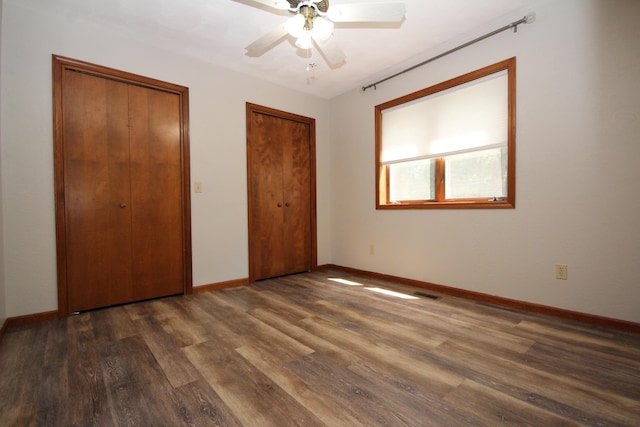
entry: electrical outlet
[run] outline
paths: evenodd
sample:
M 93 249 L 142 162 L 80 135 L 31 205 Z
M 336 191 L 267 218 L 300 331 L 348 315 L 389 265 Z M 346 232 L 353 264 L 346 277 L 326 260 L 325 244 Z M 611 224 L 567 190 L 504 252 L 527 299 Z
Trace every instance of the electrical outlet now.
M 370 255 L 374 255 L 375 253 L 375 245 L 371 244 L 370 247 Z
M 564 264 L 556 264 L 555 268 L 556 274 L 556 279 L 564 280 L 568 280 L 568 265 Z

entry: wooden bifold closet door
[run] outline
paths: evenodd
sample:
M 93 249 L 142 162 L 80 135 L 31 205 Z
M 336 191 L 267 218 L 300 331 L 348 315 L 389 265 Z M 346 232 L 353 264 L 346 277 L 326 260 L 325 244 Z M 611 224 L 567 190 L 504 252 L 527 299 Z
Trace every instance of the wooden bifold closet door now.
M 249 239 L 250 279 L 255 280 L 312 270 L 316 266 L 315 183 L 315 120 L 247 103 L 247 148 L 249 191 Z
M 125 79 L 84 70 L 80 67 L 58 62 L 54 59 L 54 77 L 59 79 L 60 84 L 55 117 L 60 132 L 56 134 L 56 168 L 58 240 L 59 288 L 59 301 L 63 314 L 186 292 L 190 292 L 190 237 L 188 191 L 188 163 L 182 93 L 142 84 Z

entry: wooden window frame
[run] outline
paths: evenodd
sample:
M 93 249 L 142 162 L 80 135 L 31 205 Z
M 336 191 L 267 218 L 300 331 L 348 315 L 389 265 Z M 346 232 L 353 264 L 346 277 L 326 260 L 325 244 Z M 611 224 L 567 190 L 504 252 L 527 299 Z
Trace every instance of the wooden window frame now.
M 515 208 L 516 185 L 515 176 L 516 96 L 516 57 L 505 60 L 415 92 L 375 106 L 375 151 L 376 173 L 376 209 L 504 209 Z M 408 200 L 397 202 L 389 200 L 390 188 L 390 177 L 389 166 L 382 164 L 382 119 L 383 111 L 427 96 L 453 88 L 498 72 L 507 70 L 508 91 L 507 168 L 507 194 L 505 198 L 491 199 L 486 198 L 462 199 L 446 199 L 444 177 L 445 157 L 436 158 L 435 200 Z

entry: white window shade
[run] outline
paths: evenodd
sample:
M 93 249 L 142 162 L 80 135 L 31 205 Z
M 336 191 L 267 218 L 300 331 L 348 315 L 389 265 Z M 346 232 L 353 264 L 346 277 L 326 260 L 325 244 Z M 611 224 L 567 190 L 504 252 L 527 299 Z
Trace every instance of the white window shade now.
M 391 108 L 382 111 L 382 164 L 389 164 L 415 160 L 432 158 L 499 147 L 507 147 L 508 133 L 508 82 L 507 71 L 505 70 L 451 89 Z

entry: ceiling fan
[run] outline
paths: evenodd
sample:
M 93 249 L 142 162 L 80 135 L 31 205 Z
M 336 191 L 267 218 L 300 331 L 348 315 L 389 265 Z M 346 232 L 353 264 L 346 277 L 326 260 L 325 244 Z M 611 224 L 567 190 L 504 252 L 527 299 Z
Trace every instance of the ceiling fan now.
M 329 7 L 329 0 L 249 0 L 255 3 L 267 6 L 277 10 L 288 10 L 292 16 L 285 22 L 252 43 L 245 48 L 247 56 L 260 56 L 288 35 L 296 39 L 296 46 L 301 49 L 309 49 L 313 47 L 314 43 L 329 65 L 334 69 L 345 63 L 346 57 L 343 51 L 332 38 L 334 23 L 383 23 L 400 22 L 404 19 L 405 11 L 405 3 L 397 2 L 384 2 L 340 4 Z

